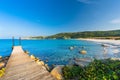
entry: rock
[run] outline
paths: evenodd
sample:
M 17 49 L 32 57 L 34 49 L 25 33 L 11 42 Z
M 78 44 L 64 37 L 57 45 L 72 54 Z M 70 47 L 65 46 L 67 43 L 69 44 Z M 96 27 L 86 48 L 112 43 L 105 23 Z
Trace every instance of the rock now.
M 35 59 L 35 62 L 39 62 L 39 60 L 37 59 Z
M 83 49 L 85 49 L 85 46 L 80 47 Z
M 43 68 L 48 70 L 49 71 L 50 70 L 49 66 L 42 61 L 36 61 L 36 62 L 38 65 L 42 65 Z
M 44 66 L 41 67 L 44 69 L 46 69 L 46 67 Z
M 105 44 L 101 44 L 102 47 L 109 47 L 111 45 Z
M 0 58 L 0 62 L 2 62 L 4 60 Z
M 47 70 L 50 70 L 49 66 L 48 65 L 48 64 L 43 65 L 45 66 Z
M 62 73 L 62 68 L 65 66 L 61 65 L 58 65 L 60 66 L 56 66 L 51 72 L 52 77 L 53 76 L 58 80 L 63 80 Z
M 2 59 L 2 56 L 0 56 L 0 59 Z
M 52 67 L 55 67 L 57 65 L 53 64 L 52 63 Z
M 29 57 L 33 60 L 35 60 L 35 56 L 33 55 L 32 55 Z
M 35 58 L 36 63 L 38 60 L 39 62 L 39 58 Z
M 27 50 L 23 51 L 27 54 L 29 54 L 29 52 Z
M 84 50 L 83 50 L 79 52 L 82 54 L 86 54 L 88 52 Z
M 47 62 L 48 62 L 48 60 L 44 61 Z
M 75 60 L 74 58 L 75 64 L 76 65 L 77 65 L 81 67 L 87 66 L 89 63 L 93 61 L 91 58 L 76 58 Z
M 72 46 L 68 49 L 73 50 L 75 48 Z
M 0 68 L 2 68 L 6 65 L 5 64 L 4 62 L 0 62 Z
M 42 61 L 40 61 L 42 65 L 44 65 L 46 64 Z
M 7 60 L 9 59 L 9 58 L 8 56 L 3 59 Z
M 45 66 L 43 65 L 45 65 L 43 61 L 37 61 L 37 64 Z

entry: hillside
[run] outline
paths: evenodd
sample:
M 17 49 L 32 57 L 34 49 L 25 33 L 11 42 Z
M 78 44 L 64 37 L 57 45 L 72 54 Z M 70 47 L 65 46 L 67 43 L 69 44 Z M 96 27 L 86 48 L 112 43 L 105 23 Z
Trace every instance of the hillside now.
M 120 36 L 120 30 L 111 30 L 109 31 L 90 31 L 80 32 L 66 33 L 61 33 L 49 36 L 44 37 L 40 36 L 32 37 L 29 38 L 36 39 L 68 39 L 73 38 L 71 39 L 78 38 L 99 38 L 97 37 L 102 38 L 107 38 L 114 37 L 119 38 Z

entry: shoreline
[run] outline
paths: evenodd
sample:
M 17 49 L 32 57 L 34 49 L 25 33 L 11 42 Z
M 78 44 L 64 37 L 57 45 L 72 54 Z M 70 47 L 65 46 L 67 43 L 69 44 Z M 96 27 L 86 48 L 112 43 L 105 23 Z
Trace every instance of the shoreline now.
M 116 40 L 104 39 L 91 39 L 85 38 L 87 39 L 83 38 L 80 38 L 76 40 L 82 40 L 94 42 L 100 43 L 111 44 L 116 45 L 120 45 L 120 40 Z
M 85 38 L 87 39 L 83 38 L 78 39 L 76 40 L 82 40 L 94 42 L 102 44 L 101 45 L 101 47 L 103 43 L 104 47 L 108 47 L 114 49 L 116 49 L 112 51 L 116 54 L 120 53 L 120 50 L 117 49 L 120 48 L 120 40 L 116 40 L 104 39 L 89 39 Z M 109 59 L 114 60 L 119 60 L 120 62 L 120 58 L 118 57 L 112 57 Z

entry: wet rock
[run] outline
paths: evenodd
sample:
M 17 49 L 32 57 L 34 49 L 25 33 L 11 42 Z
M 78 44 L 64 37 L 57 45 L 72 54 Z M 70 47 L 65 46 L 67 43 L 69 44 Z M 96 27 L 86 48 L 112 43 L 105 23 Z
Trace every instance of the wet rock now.
M 8 61 L 9 57 L 9 56 L 5 57 L 0 58 L 0 69 L 3 67 L 5 67 Z

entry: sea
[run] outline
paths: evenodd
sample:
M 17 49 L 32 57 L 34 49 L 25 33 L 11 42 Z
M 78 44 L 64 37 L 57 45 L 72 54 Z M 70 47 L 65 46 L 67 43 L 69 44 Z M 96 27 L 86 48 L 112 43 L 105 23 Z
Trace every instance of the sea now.
M 101 59 L 115 57 L 120 58 L 120 49 L 119 45 L 107 44 L 111 46 L 110 47 L 106 47 L 106 48 L 101 45 L 101 43 L 94 42 L 90 41 L 80 40 L 73 40 L 75 39 L 71 40 L 22 40 L 20 45 L 19 43 L 19 40 L 16 39 L 14 45 L 17 46 L 21 45 L 23 49 L 28 51 L 29 53 L 29 55 L 33 55 L 40 59 L 41 60 L 42 60 L 50 66 L 53 65 L 65 65 L 69 64 L 76 58 L 92 58 Z M 0 39 L 0 56 L 4 57 L 6 56 L 10 56 L 12 51 L 12 47 L 13 43 L 12 44 L 12 39 Z M 88 53 L 84 54 L 79 53 L 83 50 L 84 50 Z M 70 47 L 74 47 L 73 48 L 71 51 Z

